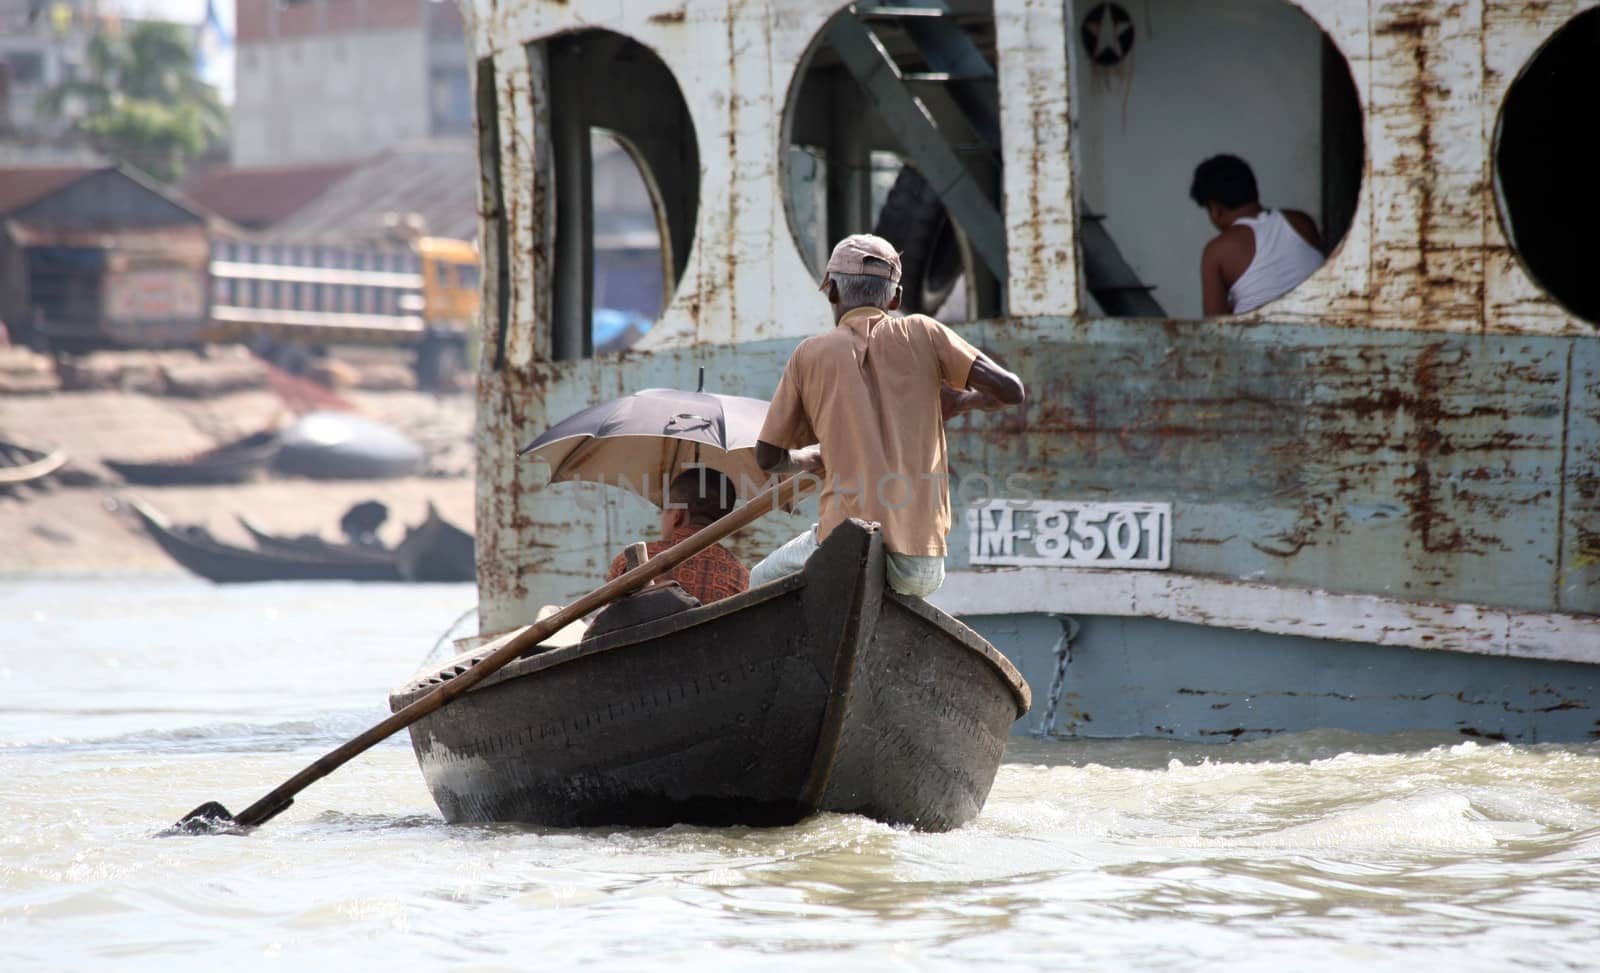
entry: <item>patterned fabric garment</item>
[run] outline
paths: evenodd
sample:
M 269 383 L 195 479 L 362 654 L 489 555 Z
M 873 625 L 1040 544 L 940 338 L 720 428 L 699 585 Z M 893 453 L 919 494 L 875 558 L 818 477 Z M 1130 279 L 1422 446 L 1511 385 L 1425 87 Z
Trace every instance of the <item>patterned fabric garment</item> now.
M 676 581 L 684 590 L 705 604 L 743 592 L 749 588 L 749 570 L 730 552 L 719 544 L 713 546 L 695 555 L 662 576 L 664 580 Z M 647 544 L 648 555 L 652 558 L 674 545 L 693 535 L 697 529 L 688 525 L 677 529 L 669 541 L 652 541 Z M 624 555 L 618 555 L 611 564 L 606 579 L 610 582 L 625 572 L 626 563 Z

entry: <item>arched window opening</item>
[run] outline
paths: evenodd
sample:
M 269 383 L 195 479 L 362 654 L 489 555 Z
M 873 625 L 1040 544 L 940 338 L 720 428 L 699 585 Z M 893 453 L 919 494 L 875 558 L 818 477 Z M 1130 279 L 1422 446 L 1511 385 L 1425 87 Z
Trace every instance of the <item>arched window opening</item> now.
M 860 2 L 837 13 L 811 44 L 791 89 L 785 119 L 787 208 L 798 245 L 812 271 L 820 276 L 833 243 L 850 233 L 875 232 L 902 250 L 904 309 L 955 321 L 996 315 L 1002 312 L 1005 274 L 1005 235 L 1000 203 L 1000 133 L 992 3 L 957 2 L 917 6 Z
M 670 248 L 663 248 L 660 218 L 662 207 L 634 149 L 622 137 L 600 128 L 591 131 L 591 156 L 593 160 L 594 230 L 594 269 L 591 324 L 593 354 L 604 354 L 626 350 L 648 331 L 672 295 L 667 283 L 674 276 Z
M 666 306 L 686 268 L 698 208 L 700 167 L 694 127 L 679 86 L 663 62 L 645 46 L 610 31 L 586 29 L 536 43 L 540 56 L 532 62 L 544 66 L 544 103 L 534 107 L 548 117 L 550 154 L 548 178 L 556 216 L 552 258 L 550 354 L 558 361 L 624 350 L 644 335 Z
M 1355 211 L 1365 159 L 1361 104 L 1346 59 L 1313 20 L 1285 0 L 1227 0 L 1199 5 L 1188 0 L 1146 0 L 1140 4 L 1076 0 L 1067 43 L 1073 65 L 1073 102 L 1081 251 L 1090 307 L 1108 316 L 1194 317 L 1248 311 L 1280 296 L 1311 274 L 1343 238 Z M 1201 257 L 1211 240 L 1226 236 L 1225 265 L 1211 263 L 1213 308 L 1207 312 Z M 1243 178 L 1234 162 L 1218 163 L 1197 180 L 1198 164 L 1219 155 L 1241 160 L 1252 178 Z M 1257 214 L 1244 198 L 1252 181 Z M 1197 203 L 1190 194 L 1227 197 Z
M 1571 313 L 1591 324 L 1600 324 L 1600 277 L 1596 277 L 1592 228 L 1600 217 L 1600 183 L 1596 183 L 1587 123 L 1600 87 L 1600 8 L 1575 16 L 1545 43 L 1510 86 L 1501 110 L 1495 148 L 1495 172 L 1501 218 L 1507 236 L 1531 277 Z

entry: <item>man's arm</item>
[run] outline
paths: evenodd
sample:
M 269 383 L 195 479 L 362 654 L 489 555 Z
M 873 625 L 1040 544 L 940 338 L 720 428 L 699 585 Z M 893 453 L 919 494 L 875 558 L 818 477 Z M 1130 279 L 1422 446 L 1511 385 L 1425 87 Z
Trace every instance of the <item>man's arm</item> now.
M 1232 307 L 1228 295 L 1228 285 L 1223 272 L 1223 237 L 1219 236 L 1208 243 L 1203 251 L 1201 264 L 1203 315 L 1209 317 L 1228 315 L 1232 313 Z
M 786 449 L 758 439 L 756 446 L 756 462 L 763 471 L 783 475 L 805 472 L 818 474 L 823 468 L 820 445 L 815 445 L 799 449 Z
M 966 389 L 957 390 L 948 385 L 941 387 L 941 410 L 945 421 L 972 410 L 995 411 L 1021 404 L 1025 398 L 1025 388 L 1020 378 L 1002 367 L 981 350 L 969 369 Z
M 762 471 L 784 475 L 802 472 L 819 472 L 822 468 L 820 445 L 811 445 L 798 448 L 775 445 L 775 442 L 792 443 L 817 443 L 818 439 L 800 394 L 800 376 L 806 372 L 805 355 L 809 342 L 802 342 L 790 359 L 769 404 L 756 447 L 756 460 Z

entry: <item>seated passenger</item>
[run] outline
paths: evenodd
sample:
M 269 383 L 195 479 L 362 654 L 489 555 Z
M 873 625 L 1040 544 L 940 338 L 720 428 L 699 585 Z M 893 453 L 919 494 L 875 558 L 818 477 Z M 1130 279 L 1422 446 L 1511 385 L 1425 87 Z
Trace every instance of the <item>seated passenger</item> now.
M 695 468 L 680 473 L 669 486 L 667 501 L 660 514 L 662 539 L 647 544 L 648 555 L 653 557 L 730 512 L 737 498 L 732 483 L 720 472 L 707 468 Z M 721 545 L 714 545 L 690 558 L 662 576 L 661 580 L 675 581 L 687 592 L 706 604 L 740 593 L 749 587 L 749 571 L 734 555 Z M 625 557 L 619 554 L 611 563 L 606 580 L 614 580 L 627 570 Z
M 1191 198 L 1207 211 L 1212 225 L 1221 232 L 1204 247 L 1202 258 L 1203 314 L 1209 316 L 1246 313 L 1282 296 L 1312 274 L 1324 262 L 1319 234 L 1311 217 L 1298 210 L 1266 210 L 1259 204 L 1256 180 L 1247 162 L 1233 155 L 1217 155 L 1202 162 L 1196 167 L 1190 191 Z

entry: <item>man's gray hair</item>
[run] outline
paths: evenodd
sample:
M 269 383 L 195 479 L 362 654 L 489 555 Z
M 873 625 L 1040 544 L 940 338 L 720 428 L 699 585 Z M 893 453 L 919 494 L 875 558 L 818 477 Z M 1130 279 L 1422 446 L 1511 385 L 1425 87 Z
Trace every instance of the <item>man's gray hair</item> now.
M 848 274 L 833 272 L 828 277 L 837 285 L 840 307 L 847 309 L 869 306 L 886 310 L 899 285 L 885 277 L 865 274 Z

